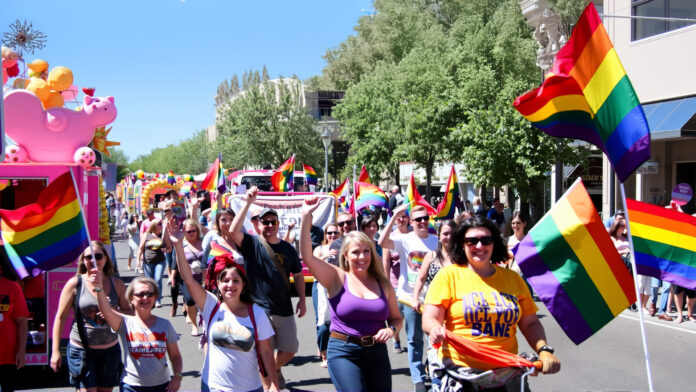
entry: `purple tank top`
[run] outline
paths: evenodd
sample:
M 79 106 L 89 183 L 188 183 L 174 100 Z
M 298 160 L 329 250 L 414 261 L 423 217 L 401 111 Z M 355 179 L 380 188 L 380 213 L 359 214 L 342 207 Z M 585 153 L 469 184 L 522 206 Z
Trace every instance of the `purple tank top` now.
M 329 303 L 331 308 L 331 330 L 349 335 L 358 336 L 370 336 L 376 334 L 380 329 L 385 328 L 385 322 L 388 318 L 389 314 L 389 308 L 387 300 L 380 283 L 380 297 L 375 299 L 365 299 L 357 297 L 351 293 L 347 285 L 347 277 L 345 277 L 343 286 L 340 292 L 335 296 L 329 299 Z

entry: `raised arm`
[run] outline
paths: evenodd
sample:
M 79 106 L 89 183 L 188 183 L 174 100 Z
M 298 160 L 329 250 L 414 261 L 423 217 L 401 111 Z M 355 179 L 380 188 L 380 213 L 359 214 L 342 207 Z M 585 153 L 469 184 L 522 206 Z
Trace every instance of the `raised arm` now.
M 123 321 L 123 315 L 117 312 L 113 309 L 103 288 L 102 280 L 104 277 L 103 272 L 96 269 L 89 270 L 89 281 L 93 286 L 96 293 L 99 308 L 102 315 L 114 331 L 118 331 Z
M 194 279 L 190 266 L 185 257 L 185 252 L 181 241 L 173 238 L 171 240 L 175 248 L 176 260 L 179 274 L 182 279 L 195 303 L 197 308 L 204 309 L 207 296 L 206 291 L 199 282 Z
M 332 297 L 338 293 L 342 287 L 343 283 L 343 273 L 339 268 L 328 263 L 314 256 L 312 250 L 311 235 L 312 213 L 319 207 L 318 198 L 314 197 L 305 200 L 305 205 L 302 212 L 300 240 L 300 244 L 301 254 L 305 263 L 308 267 L 314 276 L 327 290 L 328 296 Z
M 68 316 L 69 311 L 72 306 L 76 292 L 77 277 L 72 277 L 67 282 L 63 288 L 60 295 L 58 308 L 54 320 L 52 334 L 52 353 L 50 363 L 51 368 L 56 372 L 58 372 L 61 366 L 61 361 L 60 344 L 62 332 Z
M 244 221 L 246 219 L 246 215 L 251 204 L 255 201 L 258 194 L 258 189 L 255 185 L 246 191 L 246 199 L 242 205 L 239 211 L 237 211 L 234 219 L 230 228 L 231 233 L 233 241 L 235 242 L 236 246 L 240 247 L 244 238 L 244 234 L 242 230 Z
M 378 241 L 378 244 L 384 248 L 387 248 L 393 250 L 394 248 L 394 242 L 390 239 L 390 235 L 392 231 L 393 226 L 397 219 L 405 214 L 410 204 L 405 204 L 398 207 L 393 211 L 393 215 L 389 220 L 382 232 Z

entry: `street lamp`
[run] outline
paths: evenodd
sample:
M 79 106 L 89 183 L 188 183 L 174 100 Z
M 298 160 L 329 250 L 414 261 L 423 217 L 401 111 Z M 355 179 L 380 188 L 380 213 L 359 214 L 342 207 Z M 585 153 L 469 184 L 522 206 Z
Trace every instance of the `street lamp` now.
M 331 129 L 328 125 L 323 127 L 323 132 L 321 135 L 322 140 L 325 150 L 325 156 L 324 179 L 324 188 L 328 193 L 328 149 L 331 143 L 331 138 L 332 134 Z

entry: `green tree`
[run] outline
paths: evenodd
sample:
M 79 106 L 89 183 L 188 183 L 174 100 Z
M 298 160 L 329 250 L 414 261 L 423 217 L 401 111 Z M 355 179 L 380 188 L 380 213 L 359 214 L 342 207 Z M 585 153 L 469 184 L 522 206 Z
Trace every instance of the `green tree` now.
M 118 148 L 109 148 L 110 156 L 106 154 L 102 153 L 102 161 L 105 163 L 114 163 L 118 164 L 117 177 L 117 182 L 120 182 L 125 176 L 129 174 L 131 170 L 130 170 L 128 162 L 129 161 L 128 157 L 122 149 Z
M 151 172 L 166 173 L 170 170 L 177 174 L 195 174 L 204 173 L 209 167 L 214 158 L 213 157 L 214 153 L 211 145 L 207 142 L 205 130 L 201 130 L 195 134 L 190 138 L 184 140 L 177 145 L 171 144 L 161 148 L 157 148 L 146 155 L 140 156 L 133 161 L 129 166 L 134 170 L 141 169 L 147 172 Z

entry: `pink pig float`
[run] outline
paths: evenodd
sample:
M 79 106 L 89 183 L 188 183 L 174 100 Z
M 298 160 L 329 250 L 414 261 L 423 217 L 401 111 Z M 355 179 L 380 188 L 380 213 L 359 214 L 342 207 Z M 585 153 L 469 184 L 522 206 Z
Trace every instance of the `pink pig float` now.
M 84 97 L 83 108 L 79 111 L 63 108 L 53 108 L 44 110 L 38 97 L 33 93 L 26 90 L 13 90 L 4 96 L 5 122 L 5 134 L 17 144 L 7 146 L 5 152 L 5 162 L 16 163 L 29 161 L 36 162 L 75 162 L 85 167 L 93 165 L 95 158 L 94 151 L 86 146 L 91 142 L 96 128 L 111 123 L 116 118 L 117 112 L 113 97 Z

